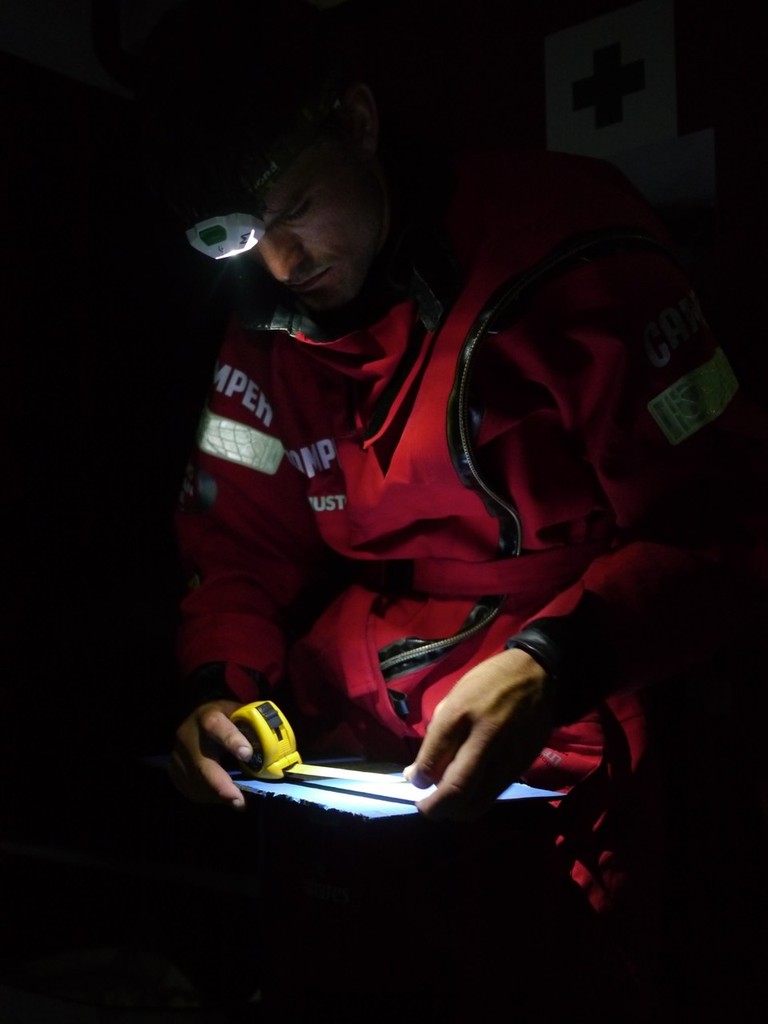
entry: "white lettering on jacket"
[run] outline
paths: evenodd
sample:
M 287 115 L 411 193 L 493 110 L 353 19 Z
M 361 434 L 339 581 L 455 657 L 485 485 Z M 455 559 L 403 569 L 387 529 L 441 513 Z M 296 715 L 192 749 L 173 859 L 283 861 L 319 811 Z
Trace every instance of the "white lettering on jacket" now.
M 663 367 L 669 363 L 673 353 L 680 345 L 695 335 L 706 322 L 695 293 L 691 292 L 674 306 L 662 309 L 656 320 L 651 321 L 645 329 L 644 342 L 646 352 L 651 363 L 656 367 Z
M 241 394 L 241 404 L 252 413 L 268 427 L 271 422 L 273 413 L 270 405 L 256 383 L 244 372 L 227 364 L 217 365 L 214 377 L 214 386 L 217 391 L 228 397 Z
M 327 471 L 336 457 L 336 448 L 332 439 L 326 438 L 315 442 L 308 446 L 302 447 L 297 450 L 287 450 L 286 454 L 290 462 L 301 472 L 309 478 L 314 477 L 317 473 Z
M 347 500 L 347 496 L 343 494 L 338 495 L 333 495 L 311 496 L 308 501 L 315 512 L 334 511 L 343 509 Z

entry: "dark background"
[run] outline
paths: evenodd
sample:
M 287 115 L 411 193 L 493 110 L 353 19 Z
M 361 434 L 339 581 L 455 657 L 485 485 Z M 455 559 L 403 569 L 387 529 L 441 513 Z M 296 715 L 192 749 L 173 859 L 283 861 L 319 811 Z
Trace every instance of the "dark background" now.
M 141 186 L 130 98 L 7 52 L 0 37 L 0 109 L 4 155 L 0 164 L 2 325 L 2 579 L 5 595 L 0 630 L 3 684 L 0 726 L 0 811 L 5 855 L 23 887 L 30 864 L 19 852 L 25 843 L 39 850 L 87 850 L 99 854 L 219 863 L 221 843 L 202 844 L 189 810 L 173 801 L 160 774 L 141 765 L 140 757 L 168 750 L 172 727 L 173 630 L 178 584 L 169 522 L 204 389 L 207 385 L 223 308 L 211 273 Z M 469 0 L 347 0 L 344 17 L 376 27 L 370 70 L 391 113 L 440 145 L 545 147 L 544 36 L 625 5 L 620 3 Z M 764 400 L 766 377 L 764 306 L 766 60 L 755 6 L 677 0 L 678 134 L 714 128 L 717 186 L 716 217 L 697 236 L 697 282 L 705 311 L 730 352 L 746 387 Z M 22 903 L 38 936 L 27 944 L 70 942 L 73 917 L 27 895 Z M 18 918 L 11 913 L 8 944 L 19 943 Z M 20 906 L 6 894 L 4 908 L 18 914 Z

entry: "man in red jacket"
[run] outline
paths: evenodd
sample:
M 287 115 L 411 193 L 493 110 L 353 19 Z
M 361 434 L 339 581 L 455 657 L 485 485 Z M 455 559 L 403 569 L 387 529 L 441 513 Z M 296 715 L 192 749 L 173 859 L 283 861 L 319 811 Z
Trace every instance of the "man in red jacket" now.
M 304 25 L 305 5 L 227 4 L 216 19 L 205 3 L 158 35 L 145 129 L 152 181 L 178 212 L 192 246 L 221 261 L 235 281 L 236 306 L 222 345 L 179 508 L 178 535 L 190 589 L 183 602 L 178 657 L 185 708 L 169 770 L 189 798 L 244 806 L 227 758 L 249 761 L 255 751 L 228 716 L 241 704 L 273 694 L 286 701 L 302 750 L 398 761 L 418 786 L 437 786 L 418 806 L 430 820 L 477 821 L 511 782 L 520 779 L 567 793 L 557 844 L 560 866 L 597 912 L 610 916 L 637 890 L 650 917 L 661 839 L 653 708 L 664 685 L 709 668 L 750 636 L 764 605 L 768 572 L 764 506 L 757 482 L 765 471 L 766 420 L 747 402 L 654 213 L 612 167 L 582 158 L 542 152 L 432 158 L 425 175 L 411 150 L 386 149 L 374 95 L 363 79 L 343 74 Z M 275 68 L 268 39 L 290 46 L 290 71 L 267 93 Z M 238 88 L 214 68 L 241 68 L 256 32 L 260 41 Z M 642 913 L 620 934 L 639 973 L 644 951 L 630 950 Z

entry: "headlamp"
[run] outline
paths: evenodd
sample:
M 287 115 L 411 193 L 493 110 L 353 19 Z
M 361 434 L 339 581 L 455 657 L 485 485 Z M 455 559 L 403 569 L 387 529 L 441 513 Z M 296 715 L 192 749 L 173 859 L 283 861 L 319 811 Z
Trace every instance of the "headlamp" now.
M 197 223 L 186 231 L 186 236 L 191 245 L 199 251 L 215 259 L 220 259 L 237 255 L 254 247 L 265 233 L 265 223 L 251 214 L 239 213 L 211 217 Z
M 337 82 L 331 77 L 319 92 L 296 109 L 290 130 L 274 142 L 266 152 L 244 162 L 241 168 L 241 182 L 246 182 L 232 202 L 259 210 L 263 205 L 264 196 L 279 175 L 304 148 L 312 142 L 333 111 L 340 109 Z M 241 213 L 230 213 L 211 217 L 196 223 L 186 231 L 187 239 L 195 249 L 215 259 L 238 255 L 254 247 L 265 234 L 265 223 L 253 214 Z

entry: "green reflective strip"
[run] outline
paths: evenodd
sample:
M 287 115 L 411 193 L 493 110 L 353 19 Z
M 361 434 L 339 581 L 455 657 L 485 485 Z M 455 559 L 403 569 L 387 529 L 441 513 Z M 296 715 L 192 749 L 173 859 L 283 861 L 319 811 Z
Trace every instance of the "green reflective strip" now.
M 199 233 L 200 240 L 206 245 L 210 246 L 226 240 L 227 236 L 227 232 L 225 227 L 221 225 L 215 225 L 202 229 Z
M 734 396 L 739 386 L 730 363 L 722 350 L 718 348 L 712 358 L 705 364 L 688 373 L 648 403 L 648 409 L 669 442 L 675 445 L 686 439 L 721 414 Z

